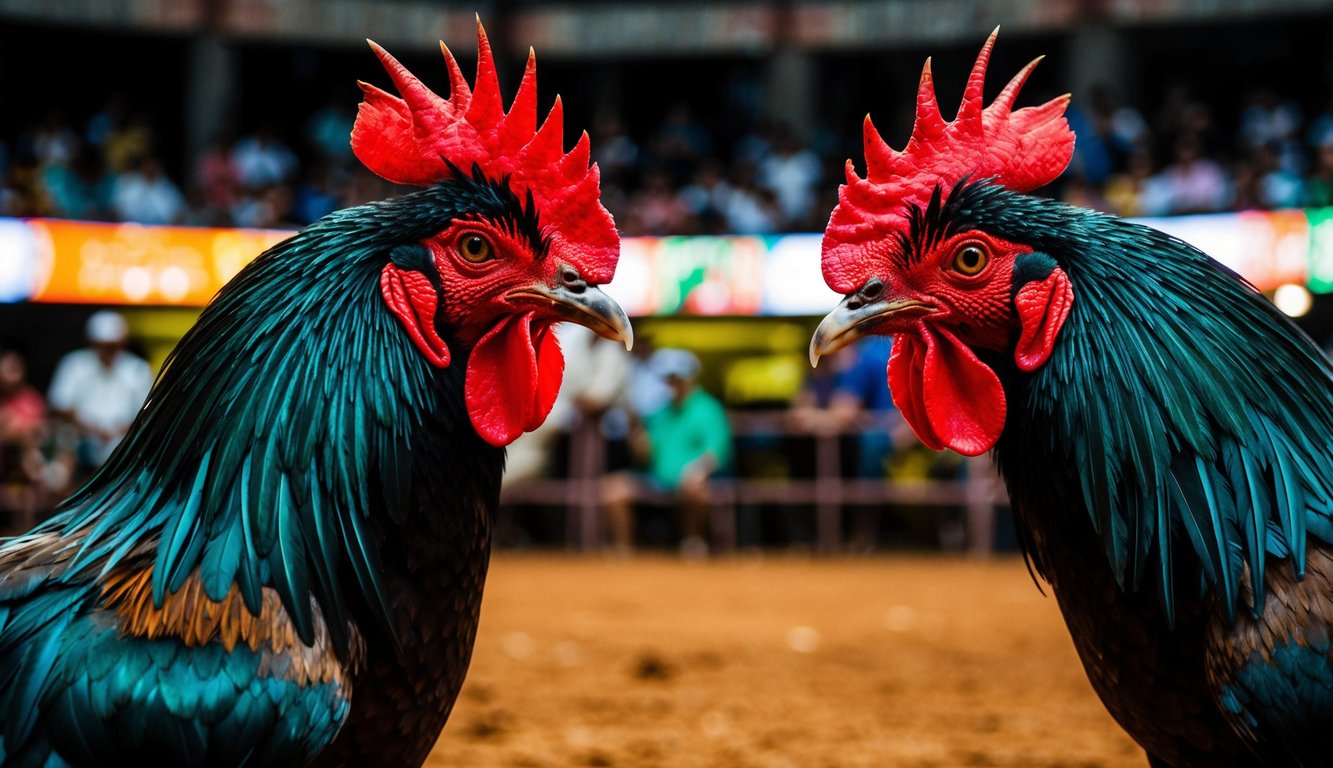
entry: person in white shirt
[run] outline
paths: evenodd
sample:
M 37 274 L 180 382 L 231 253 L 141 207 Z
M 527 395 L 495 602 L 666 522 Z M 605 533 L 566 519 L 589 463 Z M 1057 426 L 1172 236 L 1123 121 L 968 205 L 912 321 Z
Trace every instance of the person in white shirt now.
M 128 326 L 122 315 L 109 311 L 99 311 L 90 317 L 85 328 L 89 347 L 71 352 L 62 358 L 54 374 L 48 396 L 48 406 L 54 416 L 73 425 L 80 432 L 79 451 L 80 470 L 93 471 L 105 461 L 124 436 L 145 401 L 153 382 L 153 374 L 148 362 L 124 349 L 128 338 Z

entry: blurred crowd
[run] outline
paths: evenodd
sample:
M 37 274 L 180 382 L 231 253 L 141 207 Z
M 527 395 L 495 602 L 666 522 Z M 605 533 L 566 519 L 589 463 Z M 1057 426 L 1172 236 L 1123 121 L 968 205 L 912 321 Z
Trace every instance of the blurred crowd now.
M 85 326 L 86 346 L 69 351 L 60 360 L 45 394 L 28 382 L 27 362 L 20 350 L 12 345 L 0 346 L 0 533 L 26 530 L 46 516 L 58 502 L 82 484 L 105 462 L 127 432 L 149 392 L 154 377 L 150 366 L 143 358 L 129 350 L 129 326 L 121 314 L 103 310 L 90 315 Z
M 364 171 L 352 156 L 348 140 L 355 106 L 332 101 L 295 125 L 260 124 L 241 134 L 222 133 L 178 173 L 167 172 L 156 136 L 178 126 L 157 126 L 121 96 L 112 96 L 99 110 L 79 120 L 53 109 L 0 145 L 0 215 L 53 217 L 160 224 L 287 228 L 305 225 L 336 209 L 391 195 L 395 188 Z M 1209 104 L 1177 86 L 1151 109 L 1122 103 L 1110 88 L 1100 87 L 1072 104 L 1067 115 L 1079 138 L 1071 170 L 1048 191 L 1069 202 L 1131 217 L 1333 205 L 1333 102 L 1313 114 L 1269 87 L 1244 90 L 1237 103 Z M 845 158 L 860 157 L 859 137 L 822 128 L 805 137 L 781 121 L 758 120 L 740 135 L 724 134 L 717 123 L 702 119 L 686 102 L 676 102 L 648 130 L 630 131 L 624 115 L 609 107 L 597 111 L 591 126 L 593 154 L 602 169 L 603 199 L 624 235 L 764 234 L 821 230 L 834 204 Z

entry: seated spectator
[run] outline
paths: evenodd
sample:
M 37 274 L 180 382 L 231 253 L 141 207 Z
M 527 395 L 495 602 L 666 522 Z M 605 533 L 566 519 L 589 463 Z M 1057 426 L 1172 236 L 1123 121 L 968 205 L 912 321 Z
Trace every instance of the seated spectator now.
M 295 155 L 279 138 L 271 125 L 262 124 L 251 134 L 239 140 L 233 151 L 232 159 L 243 185 L 249 189 L 256 190 L 272 184 L 290 182 L 298 170 L 298 161 Z
M 1176 141 L 1174 162 L 1161 172 L 1160 177 L 1165 186 L 1170 202 L 1169 213 L 1175 215 L 1221 211 L 1227 207 L 1229 197 L 1227 179 L 1218 163 L 1205 157 L 1201 140 L 1192 135 L 1187 135 Z
M 653 355 L 651 366 L 670 386 L 672 397 L 670 402 L 644 419 L 632 432 L 631 441 L 647 472 L 611 475 L 604 482 L 603 497 L 613 546 L 620 552 L 630 552 L 634 541 L 633 506 L 642 489 L 663 494 L 678 507 L 682 554 L 691 557 L 704 556 L 709 548 L 704 536 L 709 498 L 708 480 L 718 474 L 729 471 L 732 457 L 731 431 L 723 405 L 697 384 L 699 361 L 692 353 L 677 349 L 661 349 Z
M 602 175 L 603 183 L 624 186 L 630 182 L 639 164 L 640 154 L 638 146 L 627 133 L 619 113 L 611 109 L 603 107 L 596 115 L 591 138 L 591 151 L 593 160 L 597 162 Z
M 732 181 L 723 212 L 729 232 L 733 234 L 752 235 L 763 235 L 776 233 L 782 225 L 782 213 L 775 194 L 770 190 L 755 183 L 755 168 L 746 164 L 738 163 L 733 169 Z
M 59 475 L 47 472 L 47 461 L 41 450 L 48 434 L 45 403 L 40 393 L 26 381 L 26 362 L 16 350 L 2 350 L 0 354 L 0 514 L 8 518 L 0 521 L 0 531 L 21 532 L 38 522 L 39 515 L 49 506 L 48 480 L 60 480 Z
M 232 222 L 232 211 L 238 202 L 242 185 L 239 170 L 234 161 L 235 138 L 229 131 L 223 131 L 201 154 L 194 166 L 194 188 L 198 191 L 203 208 L 199 213 L 202 219 L 218 226 L 230 226 Z
M 725 180 L 722 165 L 715 159 L 710 158 L 701 162 L 694 175 L 692 182 L 681 190 L 678 197 L 697 225 L 702 234 L 727 234 L 725 213 L 732 190 Z
M 1107 211 L 1122 217 L 1131 217 L 1164 215 L 1169 209 L 1170 203 L 1164 182 L 1155 177 L 1152 153 L 1145 145 L 1130 153 L 1125 171 L 1111 176 L 1106 185 L 1104 196 Z
M 86 475 L 102 465 L 128 431 L 151 389 L 153 374 L 147 362 L 127 350 L 128 326 L 123 317 L 111 311 L 99 311 L 90 317 L 86 325 L 87 347 L 69 353 L 61 359 L 53 376 L 48 397 L 52 415 L 72 425 L 79 433 L 78 466 L 81 475 Z
M 669 176 L 659 168 L 646 172 L 642 188 L 632 196 L 629 202 L 628 221 L 625 228 L 632 234 L 661 236 L 682 234 L 686 229 L 688 211 L 672 188 Z
M 112 208 L 117 218 L 121 221 L 152 225 L 181 224 L 186 218 L 188 211 L 186 199 L 180 189 L 165 173 L 160 161 L 155 155 L 148 154 L 141 157 L 134 169 L 122 174 L 115 180 L 112 190 Z
M 1305 186 L 1305 195 L 1306 205 L 1311 208 L 1328 207 L 1333 206 L 1333 130 L 1322 144 L 1317 147 L 1314 160 L 1314 166 Z
M 821 177 L 822 168 L 818 157 L 800 142 L 790 127 L 782 126 L 778 131 L 770 154 L 761 161 L 757 168 L 757 179 L 760 185 L 774 193 L 783 218 L 784 226 L 797 222 L 803 222 L 809 214 L 815 198 L 815 188 Z
M 561 387 L 549 415 L 538 428 L 523 434 L 509 446 L 503 485 L 508 486 L 541 476 L 550 471 L 549 461 L 555 439 L 593 421 L 622 396 L 629 371 L 629 354 L 621 344 L 601 338 L 583 326 L 572 323 L 559 323 L 554 329 L 565 360 L 565 372 Z
M 43 172 L 43 182 L 52 203 L 54 215 L 66 218 L 88 220 L 108 220 L 112 218 L 112 198 L 116 178 L 107 172 L 100 154 L 85 147 L 81 146 L 75 149 L 73 157 L 69 163 L 48 165 Z

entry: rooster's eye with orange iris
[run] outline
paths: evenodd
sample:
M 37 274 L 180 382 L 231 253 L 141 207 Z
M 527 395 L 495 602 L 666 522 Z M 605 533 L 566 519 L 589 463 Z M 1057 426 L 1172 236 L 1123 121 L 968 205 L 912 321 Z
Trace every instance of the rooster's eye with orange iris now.
M 480 235 L 468 234 L 462 237 L 459 242 L 459 249 L 464 259 L 472 263 L 479 263 L 490 259 L 492 255 L 492 248 L 489 242 Z
M 955 254 L 953 261 L 953 270 L 965 276 L 975 276 L 983 270 L 988 262 L 988 258 L 984 250 L 975 244 L 970 244 L 962 247 Z

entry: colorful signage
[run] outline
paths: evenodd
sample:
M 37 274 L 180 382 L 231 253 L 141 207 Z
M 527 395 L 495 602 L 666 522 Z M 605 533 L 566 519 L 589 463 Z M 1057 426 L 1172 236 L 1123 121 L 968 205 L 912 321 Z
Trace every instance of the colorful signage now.
M 253 257 L 292 233 L 288 231 L 161 227 L 38 219 L 0 219 L 0 301 L 202 306 Z M 739 315 L 814 316 L 830 310 L 840 298 L 826 287 L 820 271 L 820 234 L 777 236 L 625 238 L 615 280 L 606 289 L 633 315 Z M 1285 283 L 1307 284 L 1313 292 L 1333 293 L 1333 212 L 1333 208 L 1307 211 L 1250 212 L 1138 220 L 1197 246 L 1266 291 Z

